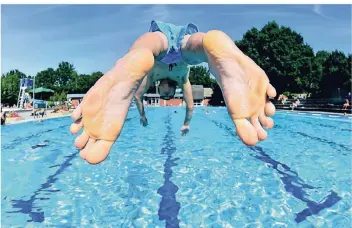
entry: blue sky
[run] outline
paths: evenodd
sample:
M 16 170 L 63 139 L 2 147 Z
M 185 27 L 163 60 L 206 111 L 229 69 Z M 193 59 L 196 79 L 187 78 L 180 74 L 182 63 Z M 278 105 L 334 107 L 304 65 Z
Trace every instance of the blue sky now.
M 347 53 L 351 53 L 351 5 L 346 5 L 2 5 L 1 19 L 2 53 L 2 74 L 12 69 L 17 69 L 28 75 L 34 75 L 38 72 L 49 67 L 56 68 L 59 62 L 68 61 L 73 64 L 79 73 L 90 73 L 94 71 L 100 71 L 105 72 L 111 68 L 118 58 L 122 57 L 138 36 L 148 31 L 151 19 L 164 20 L 176 24 L 181 25 L 191 22 L 197 25 L 202 32 L 214 29 L 224 30 L 234 41 L 240 39 L 247 30 L 253 27 L 262 28 L 268 21 L 275 20 L 281 25 L 288 26 L 302 34 L 306 42 L 312 46 L 314 51 L 323 50 L 331 51 L 337 49 Z

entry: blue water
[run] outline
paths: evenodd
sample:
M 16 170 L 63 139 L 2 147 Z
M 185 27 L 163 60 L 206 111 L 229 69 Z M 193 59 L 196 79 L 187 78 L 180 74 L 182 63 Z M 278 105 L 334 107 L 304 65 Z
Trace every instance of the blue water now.
M 149 124 L 147 128 L 140 126 L 137 110 L 131 110 L 121 135 L 107 160 L 96 166 L 89 165 L 79 158 L 78 152 L 73 145 L 75 137 L 69 133 L 70 118 L 51 119 L 41 123 L 32 122 L 2 127 L 2 152 L 1 221 L 2 227 L 263 227 L 351 227 L 351 119 L 342 116 L 336 117 L 327 115 L 295 114 L 288 112 L 280 112 L 274 117 L 276 125 L 269 133 L 268 139 L 254 147 L 248 147 L 239 142 L 225 108 L 212 108 L 207 116 L 201 107 L 196 109 L 188 136 L 181 137 L 179 131 L 184 119 L 184 108 L 148 108 L 147 113 Z

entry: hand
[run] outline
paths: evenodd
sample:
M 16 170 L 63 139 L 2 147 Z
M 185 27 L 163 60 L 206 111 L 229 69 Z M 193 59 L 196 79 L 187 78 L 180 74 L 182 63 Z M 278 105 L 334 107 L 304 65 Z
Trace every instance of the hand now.
M 184 125 L 182 126 L 180 131 L 182 136 L 185 136 L 187 133 L 188 135 L 188 133 L 190 129 L 189 125 Z
M 145 128 L 148 124 L 148 122 L 146 116 L 141 116 L 140 119 L 141 126 L 142 124 Z

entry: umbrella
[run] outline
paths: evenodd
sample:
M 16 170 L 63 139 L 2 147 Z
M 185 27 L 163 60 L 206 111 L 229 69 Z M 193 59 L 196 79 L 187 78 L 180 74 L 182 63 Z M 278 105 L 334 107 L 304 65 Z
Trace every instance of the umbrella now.
M 41 95 L 41 100 L 43 96 L 43 92 L 45 94 L 54 93 L 54 91 L 50 89 L 42 87 L 38 87 L 40 88 L 35 88 L 34 91 L 35 94 L 40 93 Z M 32 89 L 28 91 L 31 93 L 33 93 L 33 89 Z

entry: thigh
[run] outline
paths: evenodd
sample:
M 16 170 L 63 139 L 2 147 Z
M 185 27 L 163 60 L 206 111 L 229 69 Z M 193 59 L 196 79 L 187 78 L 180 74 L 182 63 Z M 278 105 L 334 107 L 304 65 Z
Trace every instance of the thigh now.
M 142 48 L 146 48 L 152 51 L 154 56 L 156 57 L 160 54 L 166 52 L 168 48 L 168 42 L 167 38 L 163 33 L 159 32 L 149 32 L 140 36 L 134 43 L 130 49 L 130 51 L 134 49 Z
M 207 62 L 207 56 L 204 50 L 203 45 L 203 38 L 205 34 L 206 33 L 198 32 L 191 35 L 186 35 L 184 38 L 182 45 L 182 57 L 185 62 L 191 65 L 195 65 L 199 64 L 203 62 Z

